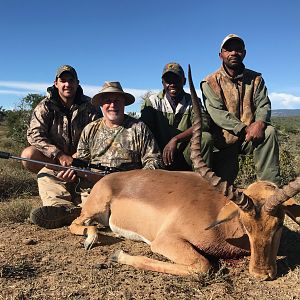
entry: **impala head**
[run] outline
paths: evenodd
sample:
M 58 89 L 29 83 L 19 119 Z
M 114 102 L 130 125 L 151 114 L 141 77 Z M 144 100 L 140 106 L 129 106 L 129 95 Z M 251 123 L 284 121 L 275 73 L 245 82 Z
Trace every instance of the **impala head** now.
M 270 214 L 265 208 L 265 204 L 267 200 L 278 192 L 276 185 L 269 182 L 255 182 L 248 187 L 244 192 L 247 196 L 251 198 L 254 204 L 251 210 L 246 212 L 240 209 L 238 211 L 240 220 L 249 238 L 251 255 L 250 258 L 249 270 L 250 274 L 259 279 L 263 280 L 274 279 L 277 273 L 276 259 L 281 236 L 284 218 L 284 210 L 280 205 L 275 214 Z
M 215 221 L 208 229 L 212 228 L 220 224 L 228 221 L 237 216 L 245 231 L 248 236 L 250 244 L 250 258 L 249 271 L 251 275 L 261 280 L 268 280 L 276 278 L 277 270 L 276 259 L 280 241 L 285 214 L 292 218 L 296 223 L 300 225 L 300 207 L 292 197 L 300 192 L 300 175 L 295 181 L 291 182 L 281 189 L 271 182 L 263 181 L 259 181 L 252 184 L 243 192 L 250 205 L 244 205 L 244 202 L 239 203 L 232 199 L 219 213 Z
M 251 255 L 250 260 L 249 271 L 251 275 L 262 280 L 266 280 L 275 278 L 277 271 L 276 258 L 280 241 L 285 213 L 289 215 L 294 221 L 300 224 L 300 206 L 291 198 L 295 195 L 300 192 L 300 176 L 298 178 L 281 189 L 272 183 L 264 181 L 255 182 L 242 192 L 222 180 L 213 173 L 205 164 L 202 159 L 200 154 L 201 134 L 202 127 L 201 120 L 200 106 L 192 80 L 190 66 L 189 67 L 188 77 L 193 103 L 193 107 L 195 115 L 193 137 L 191 145 L 191 159 L 193 163 L 195 171 L 199 173 L 212 185 L 231 201 L 224 207 L 218 215 L 214 223 L 210 225 L 207 230 L 238 216 L 249 238 Z

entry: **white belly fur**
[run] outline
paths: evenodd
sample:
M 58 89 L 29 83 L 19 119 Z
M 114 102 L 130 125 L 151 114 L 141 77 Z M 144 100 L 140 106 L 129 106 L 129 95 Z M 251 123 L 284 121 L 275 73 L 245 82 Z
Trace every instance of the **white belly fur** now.
M 120 228 L 111 223 L 111 217 L 109 220 L 109 226 L 112 231 L 117 234 L 131 240 L 138 241 L 142 241 L 150 245 L 151 243 L 151 242 L 142 236 L 134 232 Z

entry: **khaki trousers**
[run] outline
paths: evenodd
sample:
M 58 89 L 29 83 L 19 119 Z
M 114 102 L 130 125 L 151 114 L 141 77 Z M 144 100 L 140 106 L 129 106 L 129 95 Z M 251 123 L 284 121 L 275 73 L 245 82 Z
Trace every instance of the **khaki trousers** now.
M 41 169 L 37 175 L 37 179 L 39 192 L 40 197 L 44 206 L 65 206 L 67 207 L 82 206 L 86 199 L 93 185 L 85 180 L 83 180 L 75 183 L 71 183 L 61 180 L 55 176 L 57 172 L 45 167 Z

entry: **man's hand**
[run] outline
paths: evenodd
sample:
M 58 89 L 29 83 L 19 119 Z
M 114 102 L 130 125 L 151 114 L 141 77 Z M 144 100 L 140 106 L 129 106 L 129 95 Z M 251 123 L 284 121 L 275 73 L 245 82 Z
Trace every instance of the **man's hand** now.
M 257 121 L 247 126 L 245 130 L 246 132 L 245 140 L 248 142 L 250 141 L 257 142 L 261 141 L 264 137 L 265 127 L 266 129 L 266 124 L 262 121 Z
M 75 171 L 71 169 L 67 169 L 69 170 L 60 171 L 57 175 L 58 178 L 64 181 L 69 182 L 73 182 L 75 181 L 77 177 Z
M 167 166 L 171 165 L 174 161 L 175 151 L 176 153 L 177 147 L 177 140 L 176 138 L 172 138 L 168 143 L 163 150 L 163 161 L 166 166 Z
M 66 155 L 65 153 L 61 152 L 59 152 L 56 157 L 60 164 L 64 166 L 71 166 L 73 161 L 73 160 L 72 156 Z

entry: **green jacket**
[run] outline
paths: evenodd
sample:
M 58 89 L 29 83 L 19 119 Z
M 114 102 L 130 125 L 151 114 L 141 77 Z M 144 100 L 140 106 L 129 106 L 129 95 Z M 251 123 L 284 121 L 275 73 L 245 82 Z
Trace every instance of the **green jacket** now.
M 175 113 L 173 110 L 163 91 L 159 93 L 152 95 L 149 98 L 145 99 L 141 109 L 141 120 L 149 127 L 158 143 L 161 150 L 162 151 L 168 142 L 175 136 L 191 127 L 193 123 L 193 119 L 194 115 L 192 107 L 192 102 L 190 94 L 185 93 L 183 98 L 176 108 Z M 206 112 L 202 109 L 203 131 L 209 131 L 209 118 Z M 177 144 L 178 148 L 180 147 L 180 143 Z

